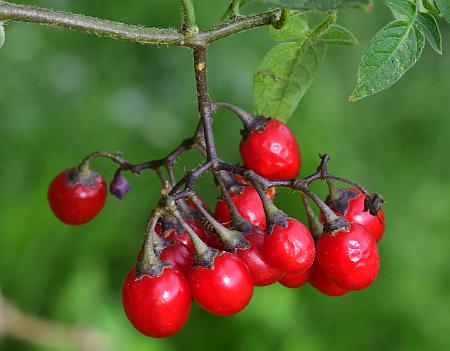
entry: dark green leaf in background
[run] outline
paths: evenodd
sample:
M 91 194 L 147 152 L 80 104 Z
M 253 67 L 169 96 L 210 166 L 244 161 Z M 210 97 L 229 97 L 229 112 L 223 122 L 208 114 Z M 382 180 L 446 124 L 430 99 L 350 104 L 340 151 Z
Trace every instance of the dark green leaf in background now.
M 273 48 L 267 55 L 260 66 L 254 77 L 254 99 L 257 113 L 269 117 L 276 118 L 284 122 L 288 120 L 296 108 L 299 101 L 311 84 L 324 57 L 325 51 L 325 44 L 316 42 L 311 43 L 307 40 L 302 43 L 298 42 L 288 42 L 279 44 Z
M 450 0 L 435 0 L 436 3 L 442 15 L 446 21 L 450 23 Z
M 366 52 L 363 57 L 359 68 L 357 85 L 349 99 L 354 101 L 376 93 L 389 87 L 401 78 L 405 72 L 411 68 L 418 60 L 422 52 L 424 45 L 424 35 L 411 23 L 397 20 L 390 23 L 378 32 L 372 39 Z
M 323 35 L 318 38 L 320 41 L 329 45 L 357 45 L 358 41 L 352 32 L 345 28 L 339 25 L 331 25 L 329 29 Z
M 342 8 L 346 7 L 367 8 L 371 4 L 371 0 L 256 0 L 259 2 L 265 3 L 281 7 L 294 9 L 307 10 L 329 10 Z
M 416 19 L 416 25 L 422 32 L 429 43 L 433 50 L 442 55 L 442 40 L 441 35 L 438 24 L 436 20 L 433 16 L 428 13 L 419 12 Z

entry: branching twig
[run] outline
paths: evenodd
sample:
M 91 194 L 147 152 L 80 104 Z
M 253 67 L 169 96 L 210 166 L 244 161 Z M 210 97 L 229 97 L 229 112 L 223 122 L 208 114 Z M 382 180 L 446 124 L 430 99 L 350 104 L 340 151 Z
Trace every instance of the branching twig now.
M 74 349 L 86 351 L 109 351 L 113 349 L 110 340 L 104 335 L 94 330 L 64 325 L 49 320 L 45 320 L 25 313 L 4 299 L 0 292 L 0 337 L 3 335 L 8 335 L 24 341 L 48 348 L 63 349 Z
M 178 46 L 189 47 L 193 48 L 206 46 L 208 44 L 236 33 L 240 32 L 253 28 L 273 24 L 277 24 L 281 19 L 281 10 L 276 10 L 238 19 L 211 28 L 197 33 L 185 32 L 174 29 L 163 29 L 132 25 L 66 12 L 47 9 L 25 5 L 14 4 L 0 0 L 0 21 L 10 21 L 27 22 L 69 29 L 111 38 L 144 44 Z M 191 21 L 191 14 L 189 14 L 189 21 Z

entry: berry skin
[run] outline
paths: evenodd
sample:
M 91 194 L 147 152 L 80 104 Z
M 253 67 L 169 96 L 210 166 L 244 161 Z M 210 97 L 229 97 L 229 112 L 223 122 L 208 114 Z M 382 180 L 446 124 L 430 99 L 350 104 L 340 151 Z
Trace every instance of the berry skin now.
M 241 193 L 237 194 L 232 194 L 231 197 L 239 212 L 245 219 L 254 225 L 264 229 L 266 228 L 266 218 L 262 202 L 255 188 L 251 187 L 244 187 Z M 228 206 L 224 199 L 219 199 L 216 205 L 215 214 L 215 218 L 225 226 L 231 228 L 232 222 Z
M 107 196 L 107 187 L 102 176 L 97 173 L 90 171 L 83 173 L 79 172 L 74 168 L 62 172 L 53 179 L 48 190 L 48 201 L 51 209 L 58 219 L 67 224 L 72 225 L 78 225 L 86 223 L 95 217 L 103 207 Z
M 182 273 L 172 267 L 165 267 L 159 276 L 154 277 L 146 275 L 138 279 L 135 278 L 135 273 L 134 269 L 129 272 L 124 281 L 122 289 L 122 300 L 124 309 L 128 318 L 135 328 L 145 335 L 157 338 L 162 338 L 170 336 L 179 331 L 186 323 L 190 314 L 191 298 L 188 282 Z
M 175 229 L 172 229 L 166 233 L 162 233 L 161 226 L 158 224 L 155 229 L 158 234 L 166 239 L 180 242 L 187 246 L 192 253 L 196 252 L 192 241 L 188 233 L 184 229 L 180 236 Z M 218 246 L 217 236 L 211 233 L 206 229 L 196 220 L 189 219 L 185 221 L 201 239 L 209 246 L 214 247 Z
M 227 252 L 223 252 L 214 258 L 213 267 L 195 266 L 189 275 L 189 283 L 194 300 L 203 308 L 212 314 L 224 316 L 231 315 L 239 312 L 245 308 L 250 302 L 253 292 L 253 278 L 248 268 L 242 260 L 237 256 Z
M 116 198 L 121 199 L 123 199 L 127 194 L 130 190 L 130 185 L 127 179 L 121 175 L 117 175 L 110 184 L 110 185 L 109 189 L 111 194 L 113 194 Z
M 342 288 L 326 276 L 319 264 L 318 264 L 316 260 L 310 270 L 309 283 L 317 290 L 326 295 L 331 296 L 341 296 L 347 293 L 348 291 Z
M 263 247 L 264 255 L 268 263 L 286 272 L 302 272 L 309 268 L 313 263 L 315 255 L 315 248 L 314 241 L 308 228 L 301 222 L 291 218 L 287 219 L 288 225 L 286 228 L 275 225 L 271 235 L 266 235 Z
M 251 169 L 265 178 L 282 180 L 294 178 L 298 175 L 301 164 L 301 156 L 298 144 L 295 137 L 288 127 L 281 122 L 274 119 L 268 119 L 263 130 L 257 130 L 250 132 L 248 136 L 241 141 L 240 146 L 240 153 L 246 167 Z
M 375 240 L 371 234 L 361 225 L 353 222 L 350 227 L 349 231 L 342 231 L 334 235 L 324 233 L 320 237 L 317 244 L 317 256 L 318 262 L 326 275 L 341 287 L 347 290 L 359 290 L 368 287 L 375 279 L 378 273 L 380 263 L 377 245 Z
M 278 281 L 282 275 L 282 271 L 268 264 L 263 256 L 262 249 L 264 242 L 264 233 L 261 231 L 255 231 L 246 235 L 245 238 L 249 243 L 250 247 L 246 249 L 237 249 L 236 255 L 242 259 L 249 269 L 252 275 L 255 286 L 265 286 L 270 285 Z
M 298 288 L 302 286 L 307 282 L 308 282 L 310 275 L 310 269 L 300 272 L 293 272 L 295 273 L 288 272 L 284 274 L 280 280 L 280 284 L 288 288 Z
M 189 273 L 192 267 L 193 257 L 192 253 L 186 245 L 179 241 L 173 241 L 170 245 L 164 248 L 159 255 L 159 257 L 163 262 L 170 263 L 177 269 L 186 275 Z
M 378 211 L 378 216 L 374 216 L 367 211 L 364 211 L 364 205 L 365 195 L 359 190 L 355 188 L 351 188 L 349 189 L 340 189 L 341 199 L 344 201 L 339 201 L 334 203 L 333 209 L 337 214 L 345 217 L 348 221 L 363 225 L 374 237 L 378 242 L 382 237 L 384 233 L 385 222 L 383 210 Z

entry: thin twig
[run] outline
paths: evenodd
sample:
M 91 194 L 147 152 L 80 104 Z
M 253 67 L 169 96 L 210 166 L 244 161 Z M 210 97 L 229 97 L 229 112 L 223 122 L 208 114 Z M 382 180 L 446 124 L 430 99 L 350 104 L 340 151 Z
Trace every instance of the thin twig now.
M 8 335 L 13 337 L 45 348 L 66 349 L 75 349 L 85 351 L 95 351 L 112 350 L 112 345 L 106 336 L 95 330 L 65 325 L 30 315 L 22 311 L 12 304 L 4 299 L 0 292 L 0 335 Z

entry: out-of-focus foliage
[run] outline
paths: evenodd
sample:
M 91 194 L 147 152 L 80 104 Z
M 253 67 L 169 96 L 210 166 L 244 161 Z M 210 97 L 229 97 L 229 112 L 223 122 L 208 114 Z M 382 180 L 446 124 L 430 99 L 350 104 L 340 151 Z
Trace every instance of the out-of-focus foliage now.
M 127 321 L 121 309 L 120 292 L 122 279 L 133 263 L 141 242 L 146 216 L 159 197 L 159 184 L 156 175 L 149 173 L 137 178 L 130 177 L 133 191 L 122 202 L 111 196 L 101 216 L 82 227 L 66 227 L 54 218 L 47 206 L 46 193 L 48 183 L 60 170 L 72 166 L 93 149 L 122 150 L 132 162 L 161 157 L 192 131 L 197 121 L 191 54 L 183 48 L 147 47 L 32 25 L 13 23 L 6 26 L 8 39 L 0 52 L 0 157 L 1 164 L 0 239 L 0 286 L 6 297 L 28 312 L 65 323 L 86 325 L 103 331 L 112 338 L 117 350 L 257 350 L 297 351 L 302 350 L 445 350 L 448 346 L 450 291 L 450 265 L 448 257 L 450 218 L 450 165 L 448 153 L 450 146 L 450 55 L 438 56 L 426 47 L 422 61 L 399 84 L 385 92 L 351 105 L 346 100 L 355 82 L 355 73 L 368 41 L 391 15 L 385 7 L 377 2 L 372 14 L 354 10 L 342 12 L 339 23 L 351 29 L 362 45 L 353 47 L 331 47 L 318 77 L 302 101 L 290 124 L 300 142 L 304 158 L 303 175 L 313 171 L 317 164 L 319 151 L 331 154 L 331 171 L 363 183 L 386 197 L 387 232 L 380 243 L 382 263 L 379 278 L 371 288 L 335 299 L 321 295 L 308 286 L 294 291 L 277 286 L 257 289 L 249 307 L 239 315 L 223 318 L 211 316 L 194 306 L 187 328 L 171 339 L 155 340 L 141 336 Z M 209 51 L 209 72 L 211 95 L 214 100 L 230 102 L 252 110 L 252 76 L 273 42 L 264 28 L 214 44 Z M 27 3 L 61 9 L 129 22 L 162 26 L 177 26 L 180 18 L 178 1 L 135 1 L 41 0 Z M 222 112 L 215 121 L 219 151 L 225 160 L 238 161 L 239 124 L 228 112 Z M 226 1 L 196 0 L 199 21 L 202 26 L 214 25 L 227 5 Z M 290 214 L 301 219 L 305 218 L 298 195 L 283 191 L 276 202 Z M 0 339 L 0 350 L 45 350 L 8 338 Z M 197 188 L 212 207 L 218 193 L 210 186 L 211 179 L 206 177 Z M 192 153 L 178 162 L 179 174 L 198 163 L 201 158 Z M 114 169 L 107 161 L 99 160 L 94 166 L 111 180 Z M 443 37 L 449 37 L 449 25 L 442 23 Z

